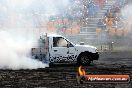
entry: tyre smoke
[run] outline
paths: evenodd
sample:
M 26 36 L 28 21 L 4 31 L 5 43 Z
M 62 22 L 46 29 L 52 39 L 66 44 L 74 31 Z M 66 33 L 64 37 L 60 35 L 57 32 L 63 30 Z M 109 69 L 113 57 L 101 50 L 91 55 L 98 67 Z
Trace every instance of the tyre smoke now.
M 43 30 L 43 32 L 46 32 L 46 27 L 45 25 L 47 21 L 48 21 L 50 16 L 58 14 L 59 14 L 64 10 L 59 11 L 62 7 L 66 7 L 66 4 L 67 6 L 69 0 L 56 0 L 58 1 L 50 0 L 0 0 L 0 69 L 30 69 L 43 68 L 48 65 L 33 59 L 30 57 L 31 49 L 31 48 L 35 46 L 36 42 L 38 39 L 41 33 L 40 34 L 40 30 Z
M 0 46 L 0 69 L 30 69 L 43 68 L 47 66 L 48 65 L 44 64 L 43 63 L 38 61 L 31 58 L 30 57 L 31 48 L 33 47 L 33 42 L 32 42 L 33 40 L 28 38 L 27 40 L 25 37 L 24 37 L 17 34 L 16 35 L 12 35 L 12 34 L 6 31 L 0 31 L 0 43 L 1 41 Z

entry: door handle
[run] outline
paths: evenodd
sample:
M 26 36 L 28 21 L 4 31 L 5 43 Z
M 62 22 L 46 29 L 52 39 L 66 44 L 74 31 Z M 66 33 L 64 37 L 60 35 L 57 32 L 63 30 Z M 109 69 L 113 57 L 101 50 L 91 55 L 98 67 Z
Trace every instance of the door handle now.
M 57 52 L 57 50 L 54 50 L 54 52 Z

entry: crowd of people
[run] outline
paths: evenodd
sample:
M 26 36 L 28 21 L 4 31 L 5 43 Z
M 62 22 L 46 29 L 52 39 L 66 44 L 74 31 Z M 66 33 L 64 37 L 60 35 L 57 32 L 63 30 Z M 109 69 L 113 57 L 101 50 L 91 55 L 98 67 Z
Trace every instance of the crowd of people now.
M 58 32 L 66 34 L 76 34 L 80 33 L 80 30 L 82 26 L 87 26 L 87 24 L 89 20 L 87 20 L 87 18 L 92 17 L 94 18 L 98 12 L 104 5 L 109 0 L 71 0 L 71 4 L 66 7 L 66 9 L 62 10 L 61 8 L 62 13 L 60 14 L 58 14 L 50 19 L 49 18 L 49 22 L 47 22 L 47 30 L 50 32 Z M 120 12 L 122 7 L 126 5 L 130 0 L 116 0 L 116 2 L 113 6 L 112 5 L 110 10 L 109 8 L 105 14 L 104 13 L 103 19 L 99 19 L 98 24 L 97 22 L 97 27 L 96 31 L 99 35 L 101 32 L 102 31 L 106 31 L 108 32 L 110 36 L 116 35 L 120 36 L 129 34 L 127 33 L 130 31 L 125 29 L 127 28 L 122 27 L 124 23 L 123 22 L 121 19 Z
M 55 19 L 49 20 L 49 21 L 47 25 L 47 29 L 52 32 L 60 32 L 68 34 L 78 34 L 80 29 L 80 25 L 81 27 L 84 21 L 84 24 L 88 16 L 89 17 L 94 17 L 99 10 L 100 9 L 102 8 L 106 1 L 107 0 L 72 0 L 74 1 L 70 0 L 72 1 L 71 4 L 72 5 L 69 5 L 65 11 L 65 13 L 63 13 L 55 17 L 52 17 Z
M 88 17 L 94 17 L 103 6 L 108 0 L 75 0 L 71 3 L 73 4 L 69 6 L 66 12 L 61 14 L 61 16 L 57 16 L 57 19 L 49 20 L 48 24 L 47 25 L 48 30 L 52 32 L 60 32 L 68 34 L 78 34 L 80 31 L 80 27 L 81 27 L 83 22 L 85 23 L 87 22 L 85 22 Z M 128 34 L 129 30 L 124 29 L 123 25 L 122 27 L 123 21 L 121 19 L 120 12 L 122 7 L 123 7 L 131 0 L 116 0 L 116 2 L 112 7 L 111 5 L 111 9 L 108 9 L 106 13 L 104 15 L 103 19 L 99 19 L 97 26 L 97 30 L 96 30 L 99 34 L 102 31 L 107 31 L 110 36 L 117 35 L 119 36 L 126 35 Z
M 103 19 L 100 19 L 97 25 L 97 29 L 96 29 L 98 33 L 101 33 L 101 31 L 105 31 L 111 36 L 124 36 L 129 35 L 127 34 L 131 31 L 129 30 L 131 29 L 125 28 L 124 23 L 126 21 L 122 20 L 121 16 L 122 18 L 121 14 L 121 10 L 128 2 L 128 0 L 117 0 L 117 2 L 110 8 L 112 9 L 107 10 L 107 11 L 104 16 Z
M 97 13 L 99 10 L 100 9 L 101 9 L 106 2 L 106 0 L 89 0 L 87 7 L 88 9 L 87 8 L 88 16 L 94 17 Z

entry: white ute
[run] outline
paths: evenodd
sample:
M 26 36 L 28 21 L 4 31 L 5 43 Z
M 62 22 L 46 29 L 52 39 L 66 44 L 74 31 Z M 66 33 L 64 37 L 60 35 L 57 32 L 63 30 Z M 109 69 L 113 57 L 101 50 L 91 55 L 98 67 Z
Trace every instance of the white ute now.
M 33 58 L 36 59 L 37 59 L 45 63 L 48 63 L 49 65 L 57 63 L 77 63 L 79 65 L 88 65 L 94 60 L 98 60 L 99 56 L 98 51 L 97 53 L 97 48 L 93 46 L 87 45 L 80 45 L 74 44 L 64 37 L 60 35 L 47 35 L 47 33 L 44 37 L 44 35 L 40 37 L 39 42 L 39 46 L 36 48 L 32 48 L 31 53 Z

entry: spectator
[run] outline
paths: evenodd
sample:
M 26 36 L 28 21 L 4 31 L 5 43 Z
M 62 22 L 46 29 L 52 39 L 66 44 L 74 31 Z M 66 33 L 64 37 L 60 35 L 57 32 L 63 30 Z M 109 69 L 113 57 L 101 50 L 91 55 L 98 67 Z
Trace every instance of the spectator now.
M 98 10 L 98 6 L 96 5 L 95 4 L 92 0 L 90 3 L 89 1 L 88 8 L 88 15 L 92 17 L 96 15 L 94 14 L 96 14 Z
M 99 22 L 97 23 L 97 27 L 101 29 L 101 30 L 105 30 L 106 28 L 106 27 L 102 19 L 99 19 Z

